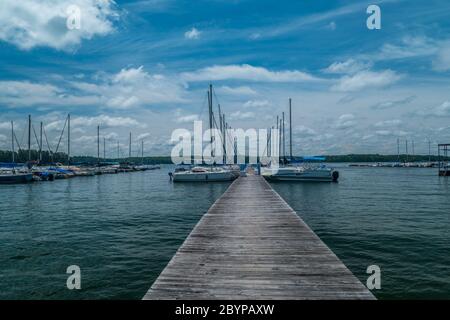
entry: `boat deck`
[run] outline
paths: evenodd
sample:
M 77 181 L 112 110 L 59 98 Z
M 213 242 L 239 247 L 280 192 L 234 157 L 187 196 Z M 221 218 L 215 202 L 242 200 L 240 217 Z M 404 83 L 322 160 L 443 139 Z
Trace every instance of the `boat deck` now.
M 143 299 L 189 300 L 194 299 L 274 299 L 278 300 L 315 299 L 375 299 L 370 292 L 304 222 L 296 213 L 271 187 L 261 176 L 239 177 L 214 204 L 199 222 L 146 294 Z

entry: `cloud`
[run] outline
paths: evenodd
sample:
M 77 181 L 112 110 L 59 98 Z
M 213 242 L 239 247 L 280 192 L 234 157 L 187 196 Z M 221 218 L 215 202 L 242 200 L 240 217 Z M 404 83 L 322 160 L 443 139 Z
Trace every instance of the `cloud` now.
M 348 129 L 355 126 L 356 125 L 355 116 L 352 114 L 344 114 L 340 116 L 335 123 L 334 128 L 341 130 L 346 129 Z
M 185 38 L 190 39 L 198 39 L 200 36 L 202 32 L 201 32 L 194 27 L 190 30 L 184 33 Z
M 397 100 L 390 100 L 381 102 L 371 106 L 372 109 L 381 110 L 395 107 L 396 106 L 402 105 L 410 103 L 416 99 L 416 96 L 409 96 L 405 98 Z
M 363 89 L 370 88 L 378 88 L 387 86 L 392 84 L 398 81 L 402 77 L 395 72 L 391 70 L 385 70 L 380 72 L 368 71 L 362 71 L 350 76 L 345 76 L 340 79 L 336 85 L 332 86 L 332 90 L 342 92 L 350 92 L 359 91 Z
M 439 71 L 449 71 L 450 69 L 450 41 L 446 41 L 442 43 L 441 43 L 435 58 L 432 63 L 433 67 L 434 70 Z
M 271 105 L 269 101 L 267 100 L 250 100 L 243 104 L 243 106 L 246 108 L 257 108 L 266 107 Z
M 231 113 L 230 118 L 231 119 L 235 120 L 239 120 L 254 119 L 255 118 L 255 114 L 252 112 L 247 112 L 238 111 Z
M 381 49 L 380 52 L 374 55 L 374 58 L 378 60 L 389 60 L 409 58 L 432 55 L 436 53 L 436 42 L 430 38 L 424 37 L 415 37 L 407 36 L 402 38 L 399 44 L 384 44 Z
M 301 125 L 293 128 L 293 132 L 297 135 L 304 137 L 308 137 L 317 135 L 316 131 L 310 128 L 303 125 Z
M 324 70 L 325 73 L 338 74 L 353 74 L 360 71 L 370 69 L 372 65 L 372 63 L 368 62 L 359 61 L 352 58 L 342 62 L 335 62 L 325 69 Z
M 175 112 L 175 122 L 178 123 L 189 123 L 200 120 L 199 116 L 196 114 L 183 114 L 183 110 L 181 109 L 177 109 Z
M 257 82 L 294 82 L 317 81 L 319 79 L 307 73 L 295 70 L 275 71 L 271 71 L 262 67 L 256 67 L 246 64 L 241 65 L 217 65 L 201 69 L 194 72 L 186 72 L 181 75 L 182 79 L 189 82 L 202 81 L 235 80 L 243 80 Z
M 402 124 L 402 121 L 398 119 L 393 119 L 395 120 L 388 120 L 377 122 L 375 125 L 375 127 L 394 127 L 398 126 Z
M 222 86 L 218 88 L 217 87 L 216 91 L 222 94 L 228 95 L 239 96 L 250 96 L 255 95 L 258 93 L 256 91 L 251 88 L 247 86 L 232 87 L 226 86 Z
M 442 117 L 450 116 L 450 101 L 446 100 L 442 104 L 428 108 L 424 110 L 417 112 L 417 115 L 422 116 Z
M 118 18 L 118 13 L 112 0 L 44 0 L 40 1 L 28 0 L 2 0 L 0 14 L 0 39 L 13 44 L 23 50 L 28 50 L 40 46 L 45 46 L 60 50 L 68 50 L 80 44 L 83 39 L 90 39 L 96 36 L 103 36 L 113 32 L 113 21 Z M 69 16 L 67 13 L 69 6 L 77 6 L 80 10 L 80 29 L 69 29 L 66 23 Z
M 10 129 L 11 127 L 11 123 L 9 122 L 0 122 L 0 129 Z
M 107 128 L 120 127 L 135 127 L 142 128 L 146 126 L 142 124 L 137 121 L 137 120 L 130 117 L 117 117 L 105 115 L 100 115 L 91 117 L 85 116 L 71 116 L 71 126 L 78 129 L 81 128 L 93 128 L 99 125 L 103 129 Z M 65 120 L 55 120 L 45 125 L 46 130 L 51 131 L 55 130 L 59 130 L 63 128 Z
M 155 104 L 160 104 L 185 101 L 182 96 L 186 93 L 183 85 L 175 80 L 169 79 L 162 75 L 147 73 L 142 66 L 138 68 L 125 68 L 114 74 L 105 74 L 94 82 L 70 81 L 59 81 L 58 85 L 46 83 L 32 83 L 28 81 L 0 81 L 0 105 L 7 107 L 25 107 L 40 106 L 49 107 L 60 106 L 64 107 L 83 106 L 108 107 L 118 109 L 126 109 L 149 106 Z

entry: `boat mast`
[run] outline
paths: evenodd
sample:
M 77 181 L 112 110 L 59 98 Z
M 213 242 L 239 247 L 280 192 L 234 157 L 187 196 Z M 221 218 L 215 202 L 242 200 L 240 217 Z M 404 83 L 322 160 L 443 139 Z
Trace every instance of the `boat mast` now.
M 68 115 L 68 144 L 67 148 L 68 158 L 68 165 L 70 165 L 70 112 Z
M 99 166 L 100 162 L 100 127 L 98 124 L 97 129 L 97 163 Z
M 39 155 L 39 162 L 42 162 L 42 155 L 43 139 L 43 123 L 41 120 L 40 125 L 40 138 Z
M 408 140 L 405 140 L 406 155 L 406 162 L 410 161 L 409 160 L 408 153 Z
M 431 142 L 429 138 L 428 140 L 428 148 L 429 146 L 428 150 L 429 148 L 428 152 L 429 150 L 428 154 L 429 164 L 431 161 Z
M 105 162 L 106 160 L 106 140 L 104 136 L 103 141 L 103 156 Z
M 130 131 L 129 136 L 129 159 L 131 159 L 131 144 L 132 134 Z
M 209 122 L 210 134 L 211 152 L 211 160 L 212 162 L 213 154 L 213 135 L 212 130 L 213 126 L 212 107 L 213 103 L 212 90 L 212 84 L 210 84 L 209 87 L 209 96 L 208 100 L 209 104 Z
M 290 159 L 292 160 L 292 128 L 292 100 L 293 99 L 289 98 L 289 115 L 290 133 Z
M 227 130 L 225 118 L 225 114 L 222 115 L 222 119 L 223 125 L 222 123 L 223 131 L 223 144 L 224 160 L 224 164 L 226 164 L 227 159 L 226 142 L 227 134 Z
M 12 162 L 14 165 L 15 161 L 15 153 L 14 136 L 14 125 L 12 120 L 11 122 L 11 133 L 12 133 L 11 137 L 12 141 L 11 139 L 12 145 Z
M 283 155 L 284 161 L 286 157 L 285 148 L 285 114 L 286 113 L 282 112 L 282 123 L 283 139 Z
M 400 163 L 400 142 L 398 137 L 397 140 L 397 162 Z
M 120 150 L 119 141 L 117 141 L 117 158 L 119 161 L 120 157 Z
M 28 161 L 31 161 L 31 115 L 29 115 L 28 120 Z
M 144 141 L 142 138 L 141 143 L 141 160 L 143 166 L 144 163 Z

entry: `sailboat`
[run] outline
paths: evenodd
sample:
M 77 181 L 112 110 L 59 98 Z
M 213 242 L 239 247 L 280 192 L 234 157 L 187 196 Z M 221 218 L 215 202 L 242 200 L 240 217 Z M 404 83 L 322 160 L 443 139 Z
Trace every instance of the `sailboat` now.
M 264 169 L 261 174 L 265 179 L 272 181 L 300 181 L 298 182 L 306 181 L 329 182 L 337 182 L 339 178 L 339 172 L 324 165 L 315 166 L 311 164 L 311 161 L 325 161 L 325 157 L 304 157 L 299 161 L 295 160 L 292 155 L 292 99 L 289 99 L 289 113 L 290 135 L 290 159 L 287 159 L 285 154 L 284 113 L 283 111 L 282 120 L 279 124 L 283 139 L 283 158 L 282 160 L 283 166 L 276 168 L 269 167 Z M 281 136 L 280 138 L 279 150 L 281 150 Z M 278 119 L 277 121 L 277 128 L 278 126 Z
M 0 168 L 0 184 L 15 184 L 33 182 L 33 174 L 28 172 L 22 172 L 22 170 L 17 170 L 17 165 L 15 162 L 14 138 L 14 126 L 11 120 L 12 146 L 12 164 L 2 164 Z
M 231 181 L 236 179 L 239 175 L 232 168 L 228 169 L 227 167 L 218 167 L 213 165 L 208 167 L 204 166 L 197 166 L 190 169 L 180 168 L 175 169 L 175 171 L 169 173 L 170 177 L 173 182 L 212 182 Z M 210 84 L 208 94 L 209 118 L 209 124 L 211 131 L 213 128 L 213 88 Z M 222 125 L 222 116 L 219 108 L 219 114 L 221 126 L 221 132 L 225 138 L 224 129 Z M 213 138 L 211 134 L 211 145 L 213 142 Z M 211 156 L 213 156 L 213 152 L 211 149 Z

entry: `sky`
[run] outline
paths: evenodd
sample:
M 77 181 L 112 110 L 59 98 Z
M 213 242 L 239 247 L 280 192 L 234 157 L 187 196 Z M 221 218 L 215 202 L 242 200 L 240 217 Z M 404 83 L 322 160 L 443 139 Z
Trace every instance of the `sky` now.
M 305 155 L 363 153 L 397 154 L 397 138 L 403 153 L 408 139 L 410 154 L 413 140 L 416 154 L 427 154 L 429 139 L 436 154 L 436 143 L 450 143 L 450 2 L 445 0 L 421 0 L 349 1 L 323 0 L 284 1 L 262 0 L 148 0 L 119 1 L 97 0 L 0 0 L 0 149 L 11 149 L 10 122 L 14 120 L 16 135 L 23 148 L 26 143 L 26 121 L 30 113 L 36 132 L 42 120 L 53 151 L 57 145 L 67 114 L 71 114 L 71 148 L 74 155 L 97 155 L 97 125 L 101 126 L 101 138 L 105 138 L 107 157 L 116 157 L 119 142 L 121 157 L 128 154 L 128 135 L 132 131 L 132 153 L 137 156 L 143 139 L 145 156 L 169 155 L 173 145 L 170 140 L 173 130 L 180 128 L 192 129 L 194 120 L 207 120 L 206 93 L 210 82 L 215 88 L 214 104 L 219 104 L 233 128 L 267 128 L 276 124 L 276 116 L 288 111 L 288 99 L 293 98 L 293 154 Z M 381 10 L 381 30 L 367 29 L 367 6 L 377 4 Z M 67 28 L 68 10 L 73 6 L 80 9 L 80 28 Z M 66 148 L 64 138 L 59 150 Z M 37 148 L 34 138 L 31 145 Z

